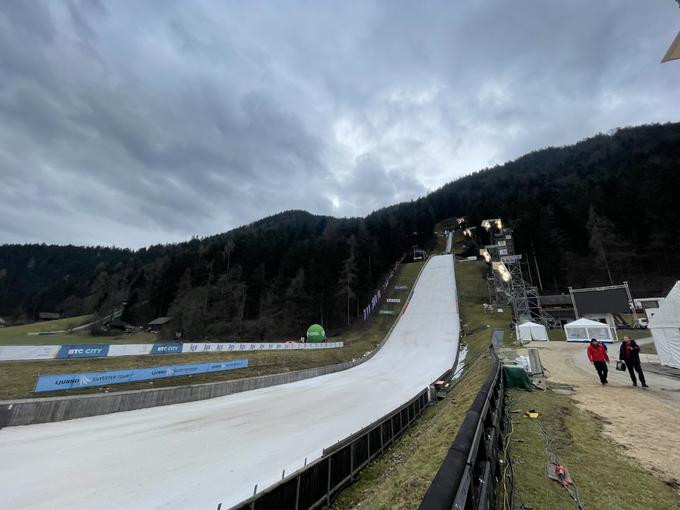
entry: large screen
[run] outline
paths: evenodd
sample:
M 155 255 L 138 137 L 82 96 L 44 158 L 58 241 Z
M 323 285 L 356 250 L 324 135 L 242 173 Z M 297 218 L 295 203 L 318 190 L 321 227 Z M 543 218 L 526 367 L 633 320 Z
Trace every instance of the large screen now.
M 608 313 L 630 313 L 631 311 L 628 295 L 626 287 L 619 287 L 600 290 L 592 289 L 572 289 L 573 296 L 577 311 L 580 316 L 589 314 Z

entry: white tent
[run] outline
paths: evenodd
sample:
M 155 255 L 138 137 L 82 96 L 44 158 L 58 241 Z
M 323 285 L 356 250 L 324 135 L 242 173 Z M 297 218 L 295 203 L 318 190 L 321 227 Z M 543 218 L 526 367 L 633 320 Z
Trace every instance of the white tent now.
M 676 368 L 680 368 L 680 281 L 678 281 L 671 290 L 666 299 L 662 301 L 657 311 L 650 320 L 648 327 L 651 331 L 659 358 L 661 364 Z
M 605 324 L 589 319 L 581 318 L 565 325 L 564 328 L 567 341 L 587 342 L 594 338 L 602 342 L 613 342 L 615 338 L 612 328 Z
M 517 338 L 521 341 L 530 341 L 534 340 L 539 341 L 548 341 L 548 336 L 546 328 L 543 325 L 529 321 L 527 321 L 518 326 L 517 327 Z

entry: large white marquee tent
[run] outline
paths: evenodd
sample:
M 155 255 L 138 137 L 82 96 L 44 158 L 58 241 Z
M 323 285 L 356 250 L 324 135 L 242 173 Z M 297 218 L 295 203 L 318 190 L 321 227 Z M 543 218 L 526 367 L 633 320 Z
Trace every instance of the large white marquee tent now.
M 565 325 L 564 329 L 567 341 L 583 342 L 587 342 L 592 339 L 596 339 L 602 342 L 612 342 L 616 339 L 615 334 L 609 326 L 600 322 L 583 318 L 581 318 Z
M 678 281 L 671 290 L 666 299 L 661 302 L 658 310 L 650 320 L 648 327 L 651 331 L 659 358 L 661 364 L 676 368 L 680 368 L 680 281 Z
M 517 338 L 521 341 L 548 341 L 548 334 L 546 329 L 543 325 L 529 321 L 527 321 L 518 326 L 517 327 Z

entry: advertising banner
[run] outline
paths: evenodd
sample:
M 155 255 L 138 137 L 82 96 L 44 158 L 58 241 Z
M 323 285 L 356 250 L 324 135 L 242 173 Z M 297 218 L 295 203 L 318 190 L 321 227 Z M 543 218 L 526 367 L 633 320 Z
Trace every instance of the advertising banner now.
M 401 301 L 401 299 L 397 298 L 389 298 L 385 300 L 387 301 L 385 302 L 390 303 L 400 303 Z
M 175 365 L 159 367 L 112 371 L 40 376 L 37 381 L 34 392 L 56 391 L 77 388 L 82 388 L 151 380 L 170 377 L 174 377 L 232 370 L 248 367 L 248 359 L 228 360 L 230 361 L 193 364 Z
M 396 290 L 408 290 L 408 286 L 406 285 L 395 285 L 394 288 Z
M 182 353 L 183 349 L 183 345 L 178 343 L 173 344 L 153 344 L 151 350 L 150 354 L 178 354 Z
M 253 342 L 241 343 L 193 343 L 141 344 L 87 345 L 83 344 L 32 346 L 0 346 L 0 361 L 39 360 L 131 356 L 194 353 L 234 352 L 277 350 L 314 349 L 343 348 L 344 342 L 333 342 L 313 343 L 279 342 L 257 343 Z
M 396 313 L 392 310 L 387 310 L 383 309 L 379 311 L 379 315 L 393 315 Z
M 56 358 L 58 359 L 81 358 L 88 358 L 105 357 L 108 355 L 109 345 L 105 344 L 68 344 L 66 345 L 62 345 L 57 353 Z
M 343 347 L 344 342 L 308 343 L 287 342 L 265 343 L 248 342 L 246 343 L 186 343 L 182 345 L 182 353 L 231 352 L 258 351 L 273 350 L 318 349 Z
M 9 345 L 11 346 L 0 346 L 0 361 L 19 360 L 46 360 L 53 359 L 61 347 L 58 345 L 31 346 Z
M 110 346 L 108 353 L 108 357 L 127 356 L 131 356 L 146 355 L 151 353 L 154 344 L 123 344 L 115 345 L 115 344 Z

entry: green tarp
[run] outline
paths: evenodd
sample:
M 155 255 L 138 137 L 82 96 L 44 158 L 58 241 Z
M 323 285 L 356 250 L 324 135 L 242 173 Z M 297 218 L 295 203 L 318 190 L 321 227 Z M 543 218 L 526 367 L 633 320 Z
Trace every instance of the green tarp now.
M 521 388 L 529 390 L 532 390 L 532 383 L 525 369 L 520 366 L 508 365 L 504 365 L 503 368 L 505 378 L 506 388 Z

